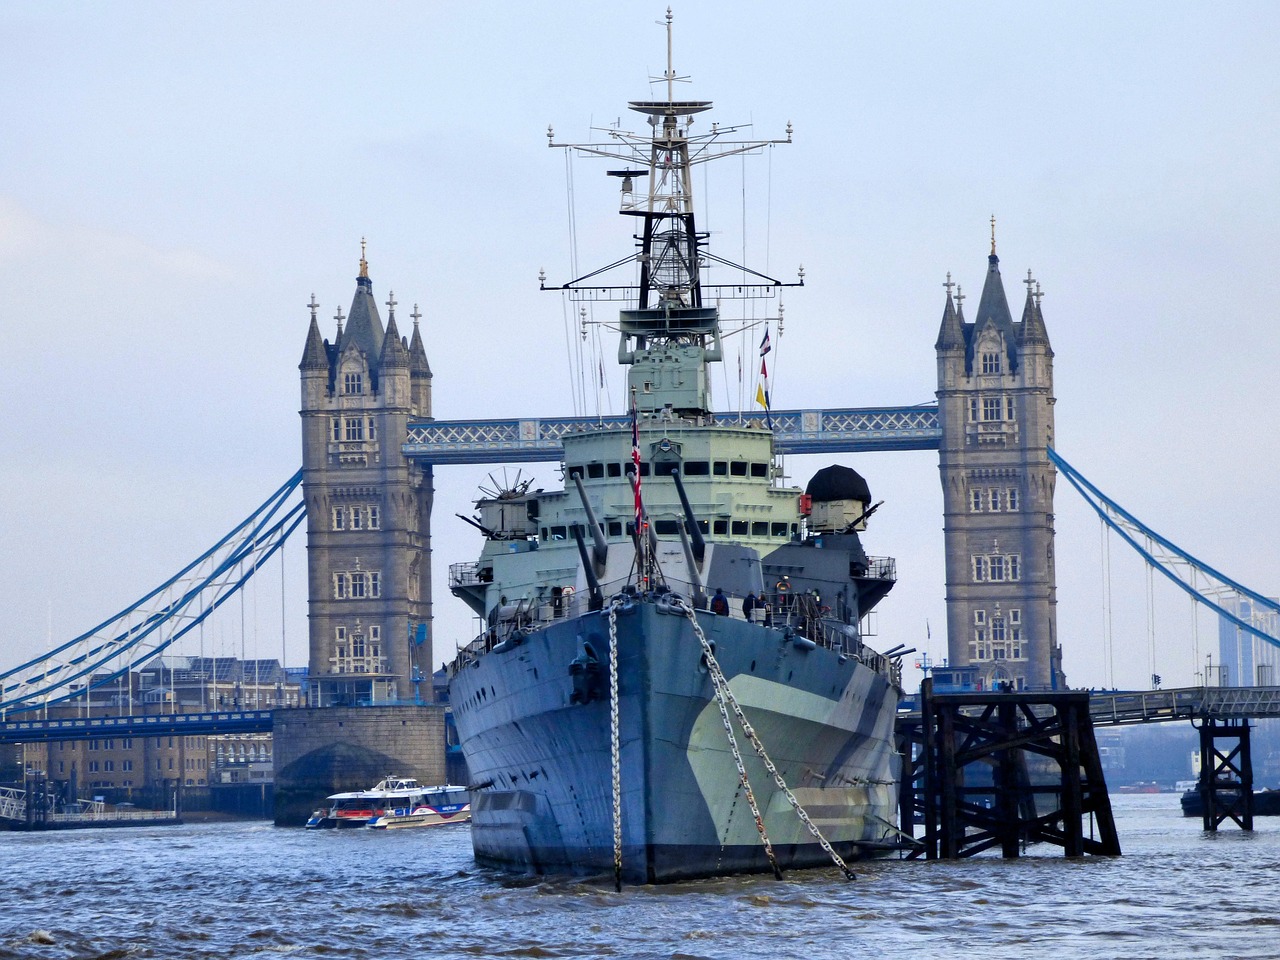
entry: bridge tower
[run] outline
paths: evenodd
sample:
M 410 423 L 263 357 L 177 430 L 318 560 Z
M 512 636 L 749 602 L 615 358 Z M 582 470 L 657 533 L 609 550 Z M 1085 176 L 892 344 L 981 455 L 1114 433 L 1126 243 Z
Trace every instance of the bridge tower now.
M 394 294 L 389 296 L 385 331 L 374 295 L 362 244 L 359 277 L 347 319 L 338 311 L 335 341 L 321 340 L 313 295 L 310 326 L 301 363 L 303 489 L 307 513 L 309 589 L 309 695 L 312 706 L 377 703 L 431 697 L 431 642 L 430 517 L 433 494 L 432 468 L 409 461 L 400 453 L 409 420 L 431 417 L 431 375 L 414 307 L 412 341 L 403 340 L 396 325 Z
M 1053 500 L 1056 472 L 1046 454 L 1054 435 L 1053 356 L 1040 307 L 1041 291 L 1028 270 L 1026 300 L 1020 322 L 1012 321 L 995 251 L 994 218 L 987 275 L 974 322 L 965 321 L 962 294 L 948 273 L 946 303 L 937 341 L 938 399 L 941 438 L 939 466 L 944 498 L 944 528 L 949 666 L 973 669 L 975 683 L 984 691 L 1007 683 L 1014 689 L 1065 689 L 1057 631 Z

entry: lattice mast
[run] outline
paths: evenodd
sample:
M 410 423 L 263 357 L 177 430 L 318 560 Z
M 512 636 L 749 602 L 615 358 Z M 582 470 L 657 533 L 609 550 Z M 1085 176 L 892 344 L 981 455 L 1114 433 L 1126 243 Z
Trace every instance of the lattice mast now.
M 704 302 L 704 295 L 719 300 L 726 292 L 719 287 L 705 288 L 701 274 L 708 261 L 720 262 L 755 279 L 734 285 L 733 297 L 771 297 L 778 287 L 803 285 L 784 283 L 710 254 L 705 248 L 709 234 L 697 230 L 691 174 L 693 165 L 729 156 L 760 152 L 764 147 L 792 140 L 789 123 L 785 140 L 740 140 L 732 138 L 742 128 L 712 125 L 707 133 L 693 134 L 694 116 L 711 109 L 711 101 L 676 100 L 675 83 L 689 78 L 677 76 L 673 66 L 671 11 L 666 12 L 667 68 L 660 80 L 666 84 L 666 100 L 630 101 L 630 109 L 648 118 L 650 133 L 639 134 L 616 128 L 608 128 L 609 143 L 558 144 L 548 128 L 549 146 L 570 149 L 581 154 L 623 161 L 627 166 L 607 173 L 621 180 L 620 214 L 640 219 L 636 253 L 568 283 L 543 289 L 567 290 L 577 300 L 630 299 L 636 307 L 620 310 L 618 363 L 630 367 L 624 398 L 629 407 L 633 395 L 641 416 L 660 414 L 696 419 L 711 413 L 708 363 L 723 361 L 719 309 Z M 631 262 L 639 267 L 638 283 L 621 286 L 602 286 L 592 279 Z M 648 177 L 648 190 L 636 193 L 635 180 Z

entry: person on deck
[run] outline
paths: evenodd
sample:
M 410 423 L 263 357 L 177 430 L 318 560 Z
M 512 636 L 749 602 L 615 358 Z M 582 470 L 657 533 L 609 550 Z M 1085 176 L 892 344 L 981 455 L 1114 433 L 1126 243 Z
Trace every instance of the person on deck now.
M 717 588 L 715 594 L 711 600 L 710 605 L 711 611 L 715 614 L 721 616 L 728 616 L 730 611 L 728 601 L 721 588 Z
M 742 608 L 745 619 L 749 622 L 755 622 L 755 614 L 758 604 L 756 595 L 751 590 L 743 601 Z

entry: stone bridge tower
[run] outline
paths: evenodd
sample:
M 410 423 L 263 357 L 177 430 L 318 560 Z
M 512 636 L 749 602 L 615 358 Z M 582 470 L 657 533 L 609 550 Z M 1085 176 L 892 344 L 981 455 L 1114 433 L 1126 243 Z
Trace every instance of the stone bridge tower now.
M 1057 631 L 1053 500 L 1056 472 L 1045 451 L 1054 441 L 1052 353 L 1040 307 L 1040 290 L 1028 270 L 1026 299 L 1020 323 L 1012 321 L 996 257 L 993 220 L 992 244 L 985 283 L 973 323 L 964 320 L 962 292 L 948 277 L 945 307 L 937 343 L 939 421 L 941 425 L 940 471 L 943 490 L 949 666 L 969 669 L 974 683 L 985 691 L 1006 683 L 1014 689 L 1065 689 Z
M 430 516 L 433 494 L 432 470 L 407 461 L 401 453 L 409 419 L 431 416 L 431 374 L 419 328 L 416 304 L 411 342 L 401 338 L 396 325 L 393 293 L 384 331 L 362 246 L 359 275 L 348 318 L 338 312 L 335 341 L 322 340 L 312 297 L 310 326 L 301 363 L 303 490 L 307 514 L 309 589 L 309 698 L 314 707 L 431 699 L 432 647 L 431 643 Z

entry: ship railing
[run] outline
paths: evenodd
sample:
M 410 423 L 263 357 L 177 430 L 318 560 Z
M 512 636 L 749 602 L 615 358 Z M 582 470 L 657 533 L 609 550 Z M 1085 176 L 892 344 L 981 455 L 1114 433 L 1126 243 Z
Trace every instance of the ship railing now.
M 896 581 L 896 559 L 891 557 L 867 557 L 868 563 L 866 577 L 876 579 Z

